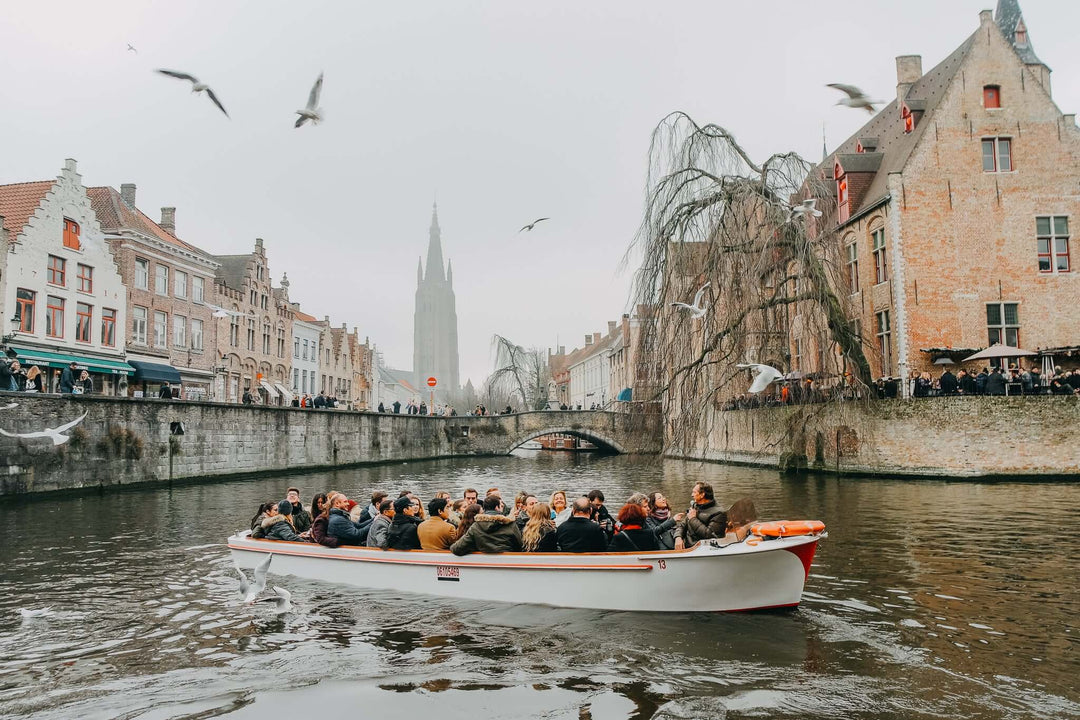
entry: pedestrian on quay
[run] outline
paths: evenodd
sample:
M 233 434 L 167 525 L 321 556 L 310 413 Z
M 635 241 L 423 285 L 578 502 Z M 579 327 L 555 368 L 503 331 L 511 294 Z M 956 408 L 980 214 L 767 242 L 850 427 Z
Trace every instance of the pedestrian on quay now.
M 0 359 L 0 390 L 12 392 L 16 392 L 20 390 L 20 385 L 19 380 L 22 375 L 21 369 L 21 365 L 17 359 L 11 358 Z
M 400 414 L 401 405 L 400 401 L 396 400 L 392 403 L 393 413 L 395 414 Z
M 988 376 L 985 382 L 985 394 L 995 396 L 1004 396 L 1006 393 L 1006 381 L 1000 367 L 994 367 L 992 372 Z
M 956 394 L 959 385 L 956 377 L 947 367 L 940 377 L 939 382 L 940 391 L 942 395 L 951 396 Z
M 63 370 L 60 377 L 59 390 L 60 394 L 73 394 L 75 385 L 77 369 L 77 362 L 71 361 L 68 367 Z
M 243 394 L 242 399 L 242 403 L 246 405 L 252 405 L 254 402 L 252 394 L 249 387 L 246 387 Z M 163 391 L 165 385 L 163 382 Z
M 961 394 L 966 395 L 973 395 L 977 394 L 977 388 L 974 376 L 966 370 L 960 369 L 958 376 L 958 383 Z

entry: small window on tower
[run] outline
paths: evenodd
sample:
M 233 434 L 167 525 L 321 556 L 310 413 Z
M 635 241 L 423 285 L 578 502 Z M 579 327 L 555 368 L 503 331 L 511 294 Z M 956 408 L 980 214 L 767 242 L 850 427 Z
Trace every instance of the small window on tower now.
M 994 108 L 1000 108 L 1001 104 L 1000 87 L 995 85 L 988 85 L 984 87 L 983 94 L 984 107 L 989 109 Z

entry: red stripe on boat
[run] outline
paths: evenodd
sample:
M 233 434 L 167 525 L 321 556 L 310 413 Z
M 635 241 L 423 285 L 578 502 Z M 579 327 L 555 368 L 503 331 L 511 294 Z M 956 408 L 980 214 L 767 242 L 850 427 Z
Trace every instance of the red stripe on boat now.
M 804 566 L 805 574 L 804 580 L 808 577 L 813 559 L 816 551 L 817 541 L 803 544 L 793 547 L 785 547 L 784 549 L 796 555 L 800 560 Z

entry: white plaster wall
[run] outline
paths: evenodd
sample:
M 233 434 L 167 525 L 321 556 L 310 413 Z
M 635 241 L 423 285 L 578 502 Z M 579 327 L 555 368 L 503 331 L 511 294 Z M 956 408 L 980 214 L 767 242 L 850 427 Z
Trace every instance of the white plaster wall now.
M 309 378 L 314 377 L 314 382 L 310 378 L 307 392 L 314 395 L 318 392 L 319 375 L 320 327 L 300 320 L 294 320 L 293 327 L 293 342 L 289 350 L 292 364 L 290 370 L 289 384 L 293 385 L 292 378 L 294 369 L 299 371 L 298 381 L 292 388 L 294 393 L 301 394 L 305 392 L 303 388 L 303 370 L 308 372 Z M 303 342 L 307 340 L 309 348 L 307 361 L 303 356 Z M 293 353 L 296 338 L 300 340 L 300 347 L 299 356 Z M 316 352 L 311 352 L 313 346 Z

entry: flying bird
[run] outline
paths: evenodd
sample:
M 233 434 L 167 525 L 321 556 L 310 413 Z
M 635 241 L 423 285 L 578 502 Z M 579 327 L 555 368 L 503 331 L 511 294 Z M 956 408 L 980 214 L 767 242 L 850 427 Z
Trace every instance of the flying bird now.
M 277 596 L 261 598 L 256 602 L 275 602 L 275 613 L 284 613 L 292 610 L 291 597 L 291 593 L 282 587 L 274 586 L 273 591 Z
M 872 116 L 876 111 L 875 105 L 881 101 L 871 100 L 860 88 L 850 85 L 837 83 L 833 83 L 826 86 L 839 90 L 849 96 L 840 100 L 835 104 L 858 109 L 866 109 Z
M 86 417 L 87 413 L 85 411 L 81 416 L 70 422 L 55 428 L 46 428 L 46 430 L 27 433 L 11 433 L 0 428 L 0 435 L 11 437 L 28 439 L 39 438 L 50 438 L 55 447 L 65 443 L 70 439 L 69 436 L 62 434 L 78 424 Z
M 787 222 L 790 222 L 797 217 L 804 218 L 808 215 L 815 217 L 822 217 L 822 212 L 816 209 L 816 199 L 810 198 L 802 201 L 800 204 L 788 208 L 788 215 Z
M 198 93 L 205 92 L 212 102 L 220 109 L 222 113 L 229 117 L 227 112 L 211 88 L 206 84 L 201 82 L 195 77 L 189 74 L 177 71 L 162 69 L 158 69 L 157 72 L 164 75 L 178 79 L 186 80 L 192 83 L 192 93 Z
M 703 317 L 708 310 L 707 306 L 702 305 L 705 290 L 711 283 L 707 282 L 696 293 L 691 304 L 679 302 L 672 302 L 671 306 L 689 311 L 691 319 L 695 319 Z
M 245 574 L 239 567 L 234 566 L 240 576 L 239 590 L 246 604 L 252 603 L 259 594 L 265 590 L 266 586 L 268 570 L 274 554 L 270 553 L 254 570 L 254 578 L 255 582 L 253 586 L 249 583 Z
M 138 53 L 137 49 L 129 43 L 128 45 L 127 43 L 127 50 L 133 52 Z
M 246 314 L 236 311 L 228 310 L 222 307 L 209 303 L 203 303 L 210 309 L 214 310 L 212 317 L 219 318 L 223 318 L 231 316 L 240 317 L 244 316 Z
M 737 364 L 736 367 L 742 369 L 750 369 L 754 374 L 754 380 L 749 389 L 749 393 L 759 393 L 763 391 L 772 383 L 783 378 L 783 374 L 775 368 L 767 365 L 754 363 L 750 364 Z
M 295 128 L 299 128 L 310 119 L 313 124 L 317 124 L 323 119 L 322 110 L 318 106 L 323 80 L 323 73 L 320 74 L 311 89 L 305 109 L 295 111 L 299 116 L 295 123 Z
M 523 231 L 529 231 L 531 232 L 536 225 L 541 222 L 551 218 L 543 217 L 536 220 L 531 223 L 524 226 L 519 230 L 519 233 Z
M 9 410 L 14 408 L 18 406 L 19 404 L 15 402 L 13 402 L 1 407 L 0 406 L 0 410 Z

